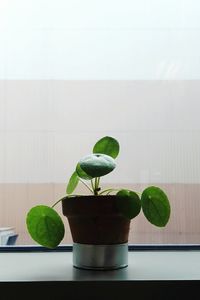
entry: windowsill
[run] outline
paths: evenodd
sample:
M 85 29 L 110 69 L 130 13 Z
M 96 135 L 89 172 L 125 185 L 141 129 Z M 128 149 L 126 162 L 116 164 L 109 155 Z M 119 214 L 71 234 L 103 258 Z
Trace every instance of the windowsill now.
M 72 266 L 72 252 L 67 252 L 17 253 L 0 253 L 0 282 L 6 281 L 81 281 L 94 281 L 104 280 L 108 281 L 119 280 L 142 280 L 146 281 L 153 280 L 200 280 L 200 251 L 131 251 L 129 254 L 129 264 L 127 268 L 111 271 L 99 271 L 81 270 L 77 269 Z
M 144 299 L 150 294 L 161 292 L 171 297 L 178 292 L 183 292 L 183 297 L 199 289 L 200 273 L 200 250 L 192 251 L 129 251 L 129 266 L 123 269 L 112 271 L 97 271 L 81 270 L 77 269 L 72 266 L 72 252 L 66 252 L 4 252 L 0 253 L 0 290 L 12 293 L 17 293 L 21 294 L 22 289 L 25 290 L 27 284 L 29 292 L 34 293 L 38 287 L 43 289 L 44 295 L 47 294 L 55 293 L 55 297 L 64 295 L 73 294 L 76 289 L 76 297 L 70 299 L 85 299 L 81 295 L 89 290 L 92 294 L 86 299 L 94 299 L 93 290 L 95 293 L 95 299 L 105 299 L 105 289 L 102 287 L 106 287 L 106 295 L 110 295 L 110 299 L 121 299 L 125 287 L 127 292 L 134 289 L 134 295 L 140 295 L 140 299 Z M 117 291 L 117 296 L 112 298 L 112 293 Z M 5 300 L 12 299 L 13 294 Z M 9 285 L 13 287 L 9 292 Z M 54 293 L 51 289 L 54 288 Z

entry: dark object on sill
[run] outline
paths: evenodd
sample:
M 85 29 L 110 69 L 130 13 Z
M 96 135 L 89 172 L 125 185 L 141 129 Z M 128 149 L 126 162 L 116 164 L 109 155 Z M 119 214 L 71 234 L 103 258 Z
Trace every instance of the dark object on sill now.
M 18 239 L 18 234 L 13 234 L 9 236 L 7 240 L 6 245 L 7 246 L 15 245 L 16 243 L 17 237 Z

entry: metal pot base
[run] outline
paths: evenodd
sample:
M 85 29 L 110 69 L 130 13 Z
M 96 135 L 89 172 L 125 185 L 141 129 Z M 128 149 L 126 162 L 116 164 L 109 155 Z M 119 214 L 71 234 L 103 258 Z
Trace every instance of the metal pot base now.
M 120 269 L 128 266 L 128 243 L 121 244 L 107 245 L 90 245 L 86 244 L 74 243 L 73 246 L 73 266 L 77 268 L 83 269 L 100 270 L 109 270 Z

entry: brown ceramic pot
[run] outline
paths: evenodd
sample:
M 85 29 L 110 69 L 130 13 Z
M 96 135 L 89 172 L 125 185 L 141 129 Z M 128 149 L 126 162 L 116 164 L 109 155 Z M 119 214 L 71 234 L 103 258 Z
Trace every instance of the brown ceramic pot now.
M 72 236 L 73 242 L 82 244 L 99 245 L 110 245 L 127 243 L 129 233 L 130 221 L 121 215 L 117 209 L 116 201 L 118 197 L 114 195 L 100 196 L 96 196 L 92 195 L 90 196 L 78 196 L 64 199 L 62 202 L 63 215 L 67 217 L 69 224 Z

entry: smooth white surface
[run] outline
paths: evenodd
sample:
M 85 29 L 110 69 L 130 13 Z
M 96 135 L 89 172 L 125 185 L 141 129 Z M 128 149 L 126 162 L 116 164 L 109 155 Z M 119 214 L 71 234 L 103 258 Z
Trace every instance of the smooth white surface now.
M 52 253 L 0 253 L 0 281 L 60 281 L 83 280 L 93 281 L 94 280 L 147 280 L 200 280 L 200 251 L 145 251 L 141 252 L 129 252 L 129 267 L 115 271 L 108 271 L 104 272 L 100 271 L 95 271 L 79 270 L 72 267 L 72 253 L 68 252 Z

